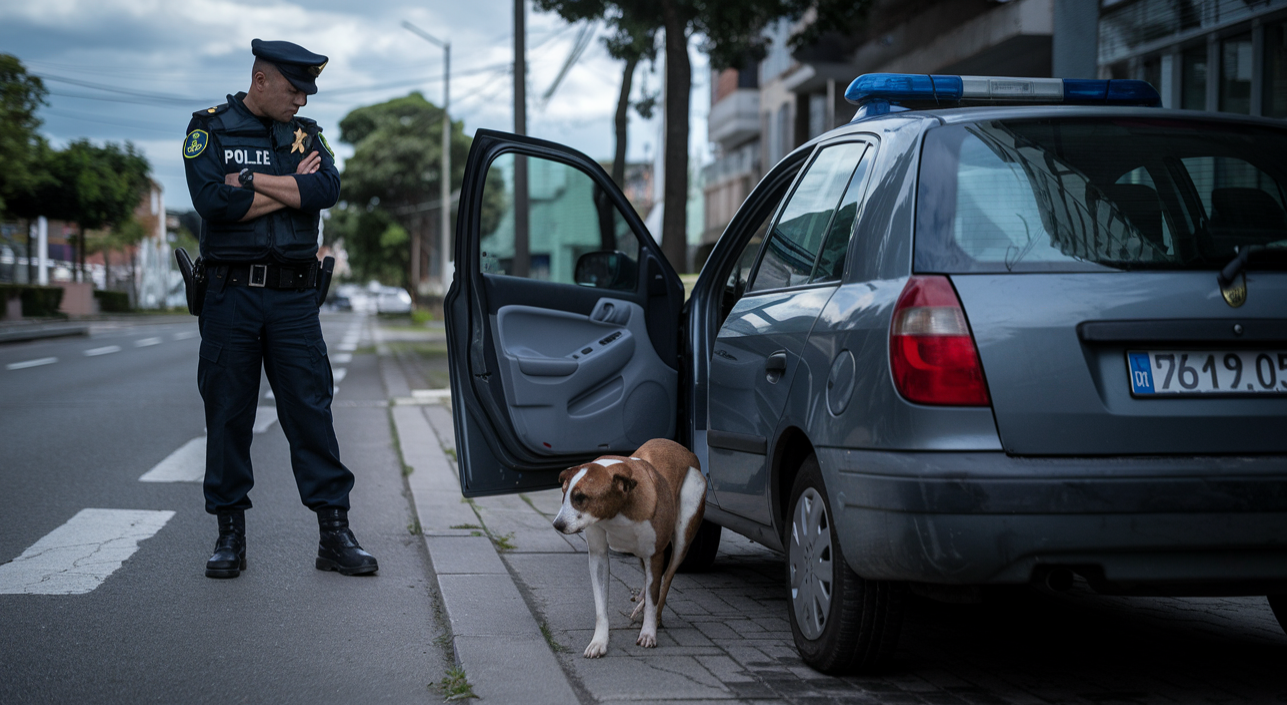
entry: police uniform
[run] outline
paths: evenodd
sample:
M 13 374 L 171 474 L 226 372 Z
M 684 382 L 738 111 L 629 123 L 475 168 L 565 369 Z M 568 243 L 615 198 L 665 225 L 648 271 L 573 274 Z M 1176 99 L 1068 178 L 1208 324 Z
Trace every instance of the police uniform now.
M 244 511 L 252 506 L 248 494 L 253 484 L 250 452 L 262 367 L 274 392 L 280 424 L 289 442 L 292 467 L 303 504 L 318 513 L 323 533 L 317 566 L 350 574 L 375 572 L 375 560 L 359 548 L 346 524 L 354 476 L 341 462 L 331 414 L 333 379 L 318 317 L 317 260 L 320 210 L 338 201 L 340 181 L 331 151 L 315 121 L 297 116 L 287 124 L 256 115 L 245 105 L 245 92 L 229 96 L 225 104 L 195 112 L 187 130 L 183 151 L 186 175 L 194 206 L 202 218 L 200 249 L 208 283 L 199 320 L 201 339 L 198 366 L 198 386 L 204 401 L 207 427 L 207 461 L 204 488 L 206 511 L 219 517 L 220 541 L 206 569 L 209 577 L 236 577 L 245 564 Z M 256 174 L 294 177 L 299 187 L 300 208 L 285 207 L 242 223 L 255 197 L 254 190 L 225 184 L 225 177 L 246 169 Z M 308 95 L 317 91 L 314 81 L 328 59 L 287 42 L 255 41 L 251 44 L 254 55 L 275 65 L 291 84 Z M 320 155 L 320 168 L 312 174 L 295 175 L 296 166 L 314 150 Z M 327 553 L 327 519 L 341 530 L 335 550 Z

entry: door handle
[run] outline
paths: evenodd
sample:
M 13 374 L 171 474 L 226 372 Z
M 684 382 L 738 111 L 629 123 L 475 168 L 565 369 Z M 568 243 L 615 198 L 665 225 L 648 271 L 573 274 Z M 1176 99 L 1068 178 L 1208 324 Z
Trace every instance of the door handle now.
M 766 360 L 765 367 L 766 372 L 782 374 L 785 372 L 787 364 L 787 356 L 785 351 L 778 351 L 768 356 Z

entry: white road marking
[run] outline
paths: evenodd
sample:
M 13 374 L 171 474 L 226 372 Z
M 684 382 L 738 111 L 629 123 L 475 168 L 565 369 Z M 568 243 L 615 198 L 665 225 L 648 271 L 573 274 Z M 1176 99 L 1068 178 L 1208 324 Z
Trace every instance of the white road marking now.
M 352 352 L 357 349 L 357 345 L 354 341 L 353 343 L 342 343 L 336 347 L 338 350 L 346 352 Z
M 135 347 L 144 347 L 157 345 L 163 342 L 161 338 L 157 337 L 150 337 L 137 340 L 133 343 Z
M 333 370 L 333 378 L 335 385 L 342 381 L 346 376 L 347 372 L 347 368 L 341 368 Z
M 177 341 L 182 340 L 190 339 L 198 336 L 200 331 L 183 331 L 174 334 L 173 339 Z
M 270 387 L 265 393 L 263 398 L 267 399 L 275 399 L 274 393 L 273 392 Z
M 42 366 L 56 363 L 59 358 L 53 357 L 42 358 L 6 364 L 6 370 L 14 370 Z
M 262 405 L 257 408 L 253 432 L 256 434 L 261 434 L 267 431 L 274 423 L 278 421 L 278 415 L 276 406 L 270 406 Z
M 206 452 L 206 437 L 202 436 L 191 440 L 168 456 L 138 479 L 142 482 L 201 482 L 205 474 Z
M 115 345 L 107 346 L 86 350 L 82 353 L 86 356 L 96 356 L 114 353 L 121 351 L 122 347 Z
M 341 354 L 331 355 L 331 361 L 335 363 L 346 364 L 351 362 L 353 355 L 349 353 L 339 353 Z
M 175 514 L 171 511 L 103 509 L 83 509 L 68 521 L 39 540 L 11 562 L 0 566 L 0 594 L 31 594 L 54 595 L 85 594 L 99 586 L 129 558 L 137 551 L 140 542 L 156 534 Z

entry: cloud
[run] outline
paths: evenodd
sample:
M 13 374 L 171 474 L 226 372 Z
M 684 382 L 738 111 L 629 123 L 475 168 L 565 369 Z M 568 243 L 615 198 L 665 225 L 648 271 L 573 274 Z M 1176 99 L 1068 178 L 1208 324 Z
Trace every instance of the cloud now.
M 51 104 L 42 113 L 45 134 L 57 145 L 85 136 L 97 142 L 130 140 L 147 154 L 170 208 L 190 208 L 180 153 L 183 135 L 192 112 L 220 102 L 249 83 L 251 38 L 291 40 L 331 58 L 315 96 L 301 113 L 318 121 L 329 135 L 338 136 L 338 121 L 349 111 L 418 90 L 434 103 L 442 101 L 442 50 L 399 26 L 404 19 L 452 43 L 451 114 L 464 122 L 468 134 L 480 127 L 512 130 L 512 0 L 476 0 L 444 3 L 317 1 L 313 2 L 210 0 L 198 3 L 155 0 L 43 0 L 0 5 L 0 46 L 23 61 L 31 72 L 45 76 Z M 528 134 L 567 144 L 599 159 L 609 159 L 613 148 L 612 124 L 622 65 L 608 56 L 596 38 L 547 103 L 537 101 L 566 59 L 577 31 L 556 16 L 528 10 Z M 636 160 L 657 152 L 659 120 L 644 121 L 631 113 L 630 156 Z M 693 144 L 705 143 L 704 58 L 694 52 Z M 105 86 L 107 90 L 64 82 L 58 78 Z M 163 95 L 165 100 L 112 91 L 112 87 L 150 96 Z M 661 81 L 659 75 L 647 78 L 654 91 Z M 349 150 L 332 139 L 341 157 Z M 642 68 L 634 83 L 639 96 Z

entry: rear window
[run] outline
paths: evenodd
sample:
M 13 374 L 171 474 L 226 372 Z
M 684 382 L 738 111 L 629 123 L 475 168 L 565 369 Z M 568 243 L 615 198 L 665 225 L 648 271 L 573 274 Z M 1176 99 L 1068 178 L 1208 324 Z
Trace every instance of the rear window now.
M 1129 269 L 1216 269 L 1229 262 L 1243 245 L 1262 245 L 1271 249 L 1255 261 L 1277 267 L 1287 263 L 1287 132 L 1258 127 L 1161 119 L 1084 119 L 1076 120 L 1006 120 L 940 127 L 926 132 L 919 178 L 914 266 L 917 272 L 1098 271 Z

